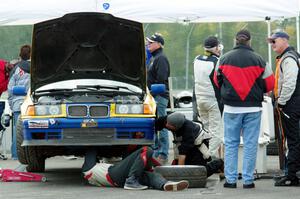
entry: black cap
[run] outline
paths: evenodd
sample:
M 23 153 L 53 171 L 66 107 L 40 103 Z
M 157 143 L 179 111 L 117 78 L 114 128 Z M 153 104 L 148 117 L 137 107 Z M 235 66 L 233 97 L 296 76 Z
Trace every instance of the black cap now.
M 205 39 L 204 43 L 204 47 L 207 48 L 212 48 L 218 46 L 220 43 L 217 38 L 218 37 L 213 36 L 209 36 L 209 37 Z
M 148 42 L 157 42 L 161 44 L 163 47 L 164 43 L 164 40 L 161 34 L 160 33 L 156 33 L 154 34 L 150 37 L 148 37 L 146 38 Z
M 251 35 L 249 31 L 245 29 L 241 29 L 243 30 L 238 31 L 236 35 L 236 40 L 243 40 L 247 41 L 251 39 Z

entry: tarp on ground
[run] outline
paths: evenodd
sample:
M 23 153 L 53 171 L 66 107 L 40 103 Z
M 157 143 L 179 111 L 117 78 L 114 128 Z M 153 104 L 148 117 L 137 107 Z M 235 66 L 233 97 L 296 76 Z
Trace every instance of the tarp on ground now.
M 215 0 L 211 1 L 203 0 L 41 0 L 0 0 L 0 25 L 16 25 L 33 24 L 42 21 L 63 16 L 64 14 L 74 12 L 104 12 L 113 14 L 114 16 L 133 20 L 145 23 L 168 23 L 181 22 L 185 21 L 194 23 L 199 22 L 224 22 L 247 21 L 261 21 L 268 17 L 272 19 L 296 17 L 299 13 L 299 0 L 290 0 L 286 1 L 280 0 L 253 0 L 249 1 L 237 0 Z

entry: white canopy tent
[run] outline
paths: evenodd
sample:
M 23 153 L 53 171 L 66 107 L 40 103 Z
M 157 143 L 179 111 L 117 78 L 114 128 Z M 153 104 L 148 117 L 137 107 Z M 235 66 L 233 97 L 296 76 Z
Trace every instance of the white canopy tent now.
M 300 0 L 290 0 L 286 1 L 278 0 L 253 0 L 249 1 L 235 0 L 215 0 L 211 1 L 203 0 L 129 0 L 42 0 L 0 0 L 0 25 L 18 25 L 33 24 L 38 22 L 63 16 L 64 14 L 74 12 L 103 12 L 113 14 L 114 16 L 133 20 L 145 23 L 178 23 L 223 22 L 254 21 L 262 21 L 266 20 L 268 25 L 268 36 L 271 30 L 270 20 L 296 17 L 297 37 L 297 49 L 300 50 L 299 25 Z M 271 65 L 271 48 L 269 44 L 268 55 L 268 61 Z
M 119 17 L 135 20 L 144 23 L 171 23 L 183 21 L 192 22 L 223 22 L 246 21 L 261 21 L 268 17 L 272 19 L 295 17 L 299 14 L 299 0 L 291 0 L 287 1 L 277 0 L 253 0 L 249 1 L 233 0 L 215 0 L 211 1 L 203 0 L 150 0 L 71 0 L 9 0 L 0 0 L 1 7 L 0 16 L 0 25 L 12 25 L 31 24 L 48 19 L 59 17 L 67 13 L 74 12 L 107 12 Z

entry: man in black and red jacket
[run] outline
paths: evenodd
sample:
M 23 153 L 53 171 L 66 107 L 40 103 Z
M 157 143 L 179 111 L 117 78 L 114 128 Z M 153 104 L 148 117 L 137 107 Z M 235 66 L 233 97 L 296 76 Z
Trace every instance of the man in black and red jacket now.
M 223 55 L 220 59 L 215 71 L 214 80 L 221 92 L 221 99 L 224 104 L 224 133 L 225 155 L 225 173 L 226 181 L 223 187 L 230 188 L 236 188 L 236 184 L 238 176 L 237 166 L 238 164 L 238 150 L 240 142 L 240 136 L 243 135 L 243 148 L 244 146 L 242 175 L 243 177 L 243 188 L 254 188 L 255 186 L 253 182 L 257 151 L 258 140 L 260 132 L 261 112 L 262 108 L 263 94 L 273 90 L 274 84 L 274 76 L 271 69 L 265 62 L 260 55 L 254 52 L 251 46 L 251 36 L 249 30 L 240 30 L 236 35 L 236 46 L 230 51 Z

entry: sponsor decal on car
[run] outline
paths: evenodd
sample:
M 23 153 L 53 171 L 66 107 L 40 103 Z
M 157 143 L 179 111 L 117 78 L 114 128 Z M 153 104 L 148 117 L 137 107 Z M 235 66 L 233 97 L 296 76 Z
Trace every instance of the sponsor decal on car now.
M 49 124 L 48 120 L 35 120 L 31 121 L 28 121 L 28 128 L 49 128 Z

